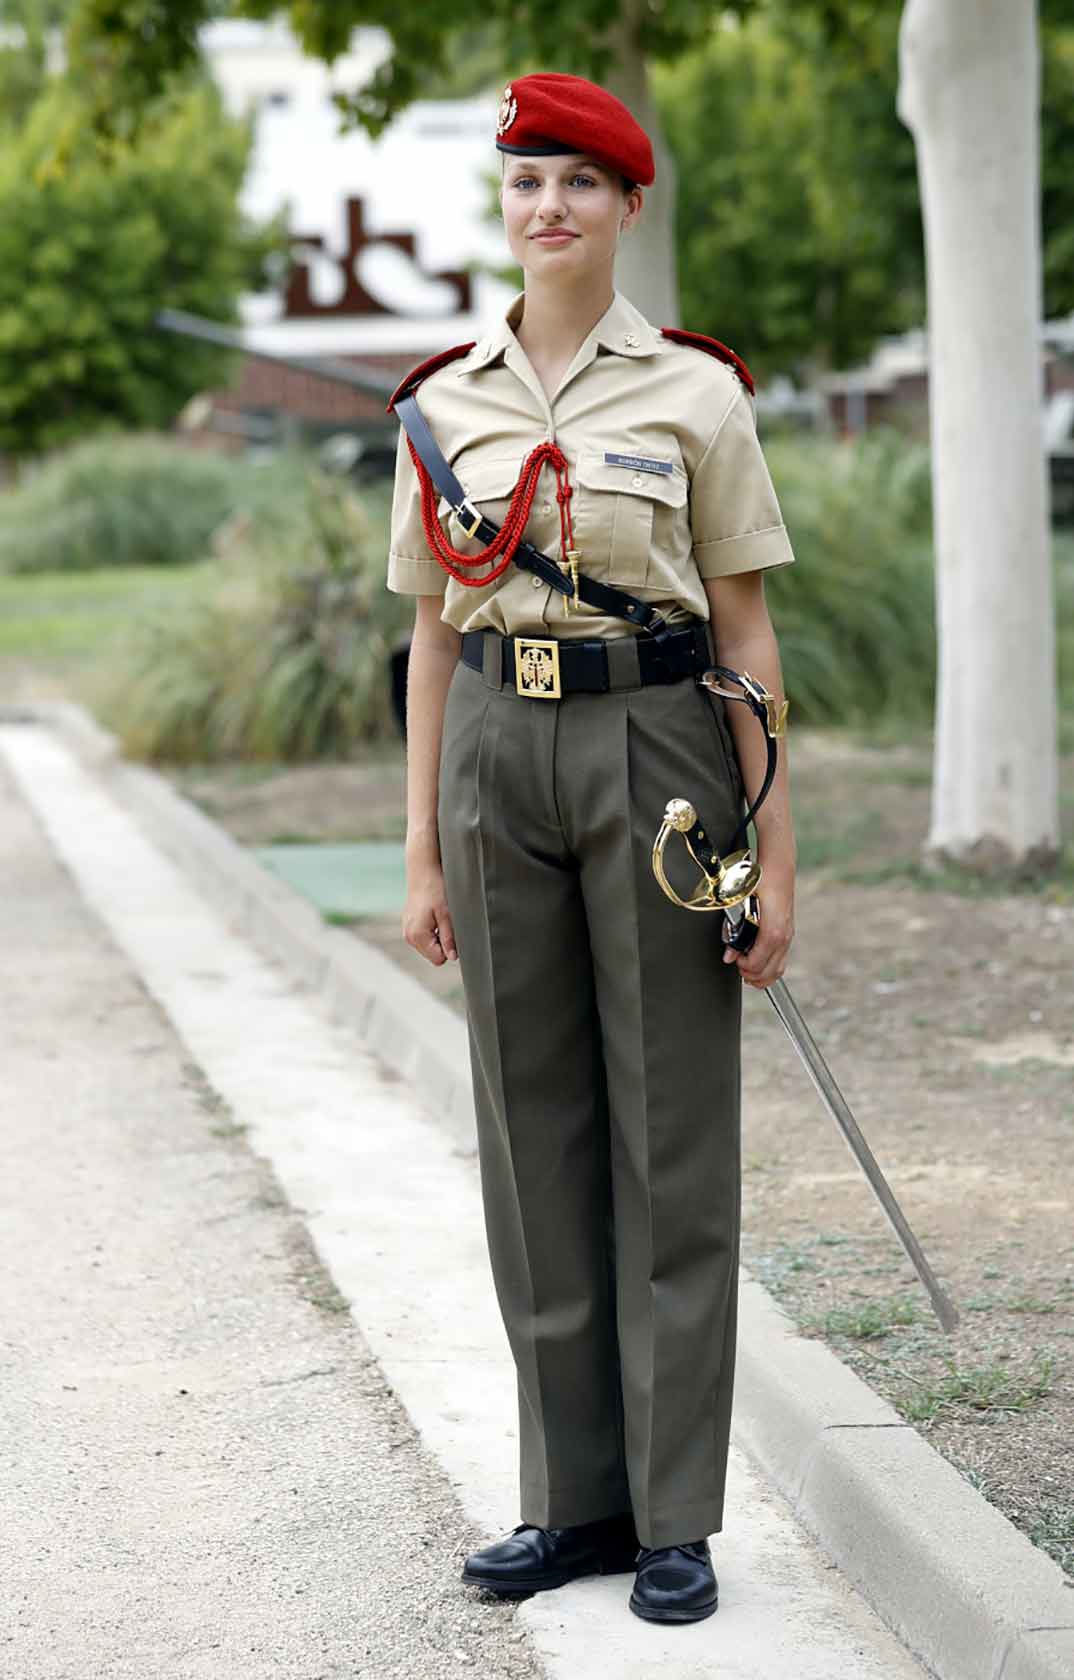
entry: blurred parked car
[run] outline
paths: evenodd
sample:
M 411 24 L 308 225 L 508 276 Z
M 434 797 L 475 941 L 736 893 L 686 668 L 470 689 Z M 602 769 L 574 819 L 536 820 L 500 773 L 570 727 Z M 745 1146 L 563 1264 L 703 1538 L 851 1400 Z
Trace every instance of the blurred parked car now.
M 1044 438 L 1051 486 L 1053 522 L 1057 524 L 1074 524 L 1074 388 L 1054 392 L 1046 404 L 1044 416 Z

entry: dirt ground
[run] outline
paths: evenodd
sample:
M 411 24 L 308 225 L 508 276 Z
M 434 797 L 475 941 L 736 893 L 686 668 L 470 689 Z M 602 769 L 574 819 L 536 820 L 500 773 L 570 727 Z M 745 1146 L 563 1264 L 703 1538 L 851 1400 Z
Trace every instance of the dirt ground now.
M 766 998 L 748 991 L 744 1026 L 743 1259 L 809 1336 L 819 1337 L 889 1401 L 995 1505 L 1074 1576 L 1074 888 L 1068 874 L 1041 888 L 998 896 L 927 875 L 917 860 L 927 826 L 930 770 L 927 743 L 876 750 L 839 736 L 801 733 L 792 740 L 792 782 L 800 861 L 796 939 L 787 978 L 913 1228 L 962 1317 L 956 1332 L 947 1335 L 843 1137 L 822 1107 Z M 405 779 L 397 750 L 374 763 L 270 772 L 184 772 L 179 785 L 244 843 L 402 837 Z M 434 970 L 403 945 L 395 916 L 362 922 L 355 930 L 390 953 L 461 1011 L 465 1005 L 456 964 Z M 1065 815 L 1070 820 L 1074 765 L 1067 764 Z

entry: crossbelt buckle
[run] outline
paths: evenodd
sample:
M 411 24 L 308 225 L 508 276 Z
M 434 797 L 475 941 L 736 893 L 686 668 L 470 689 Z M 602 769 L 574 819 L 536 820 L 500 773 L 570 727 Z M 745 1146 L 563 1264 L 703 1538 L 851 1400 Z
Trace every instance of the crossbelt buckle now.
M 518 693 L 537 698 L 561 698 L 559 647 L 556 639 L 541 640 L 516 637 L 514 643 L 516 687 Z
M 454 511 L 456 519 L 467 536 L 471 538 L 475 537 L 482 520 L 482 515 L 467 498 Z

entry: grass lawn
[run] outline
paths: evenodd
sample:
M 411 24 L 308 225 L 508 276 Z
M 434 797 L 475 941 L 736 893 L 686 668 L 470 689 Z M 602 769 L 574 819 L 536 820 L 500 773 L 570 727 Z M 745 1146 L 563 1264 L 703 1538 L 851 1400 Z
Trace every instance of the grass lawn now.
M 182 567 L 132 567 L 91 572 L 47 573 L 0 577 L 0 659 L 41 659 L 47 662 L 70 662 L 73 668 L 93 661 L 147 609 L 156 609 L 193 592 L 214 562 Z

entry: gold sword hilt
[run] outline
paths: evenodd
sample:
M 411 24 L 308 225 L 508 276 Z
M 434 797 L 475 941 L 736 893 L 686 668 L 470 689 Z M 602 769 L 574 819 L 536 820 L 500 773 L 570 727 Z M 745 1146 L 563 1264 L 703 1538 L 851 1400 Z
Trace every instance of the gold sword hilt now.
M 747 849 L 721 857 L 713 851 L 714 869 L 698 855 L 690 835 L 696 827 L 698 840 L 705 839 L 704 830 L 698 828 L 697 810 L 686 799 L 672 798 L 668 803 L 652 849 L 652 866 L 655 877 L 668 898 L 681 908 L 698 911 L 725 911 L 751 899 L 761 878 L 761 869 Z M 679 834 L 700 873 L 700 878 L 689 898 L 684 899 L 668 878 L 665 867 L 665 855 L 668 842 L 673 834 Z

